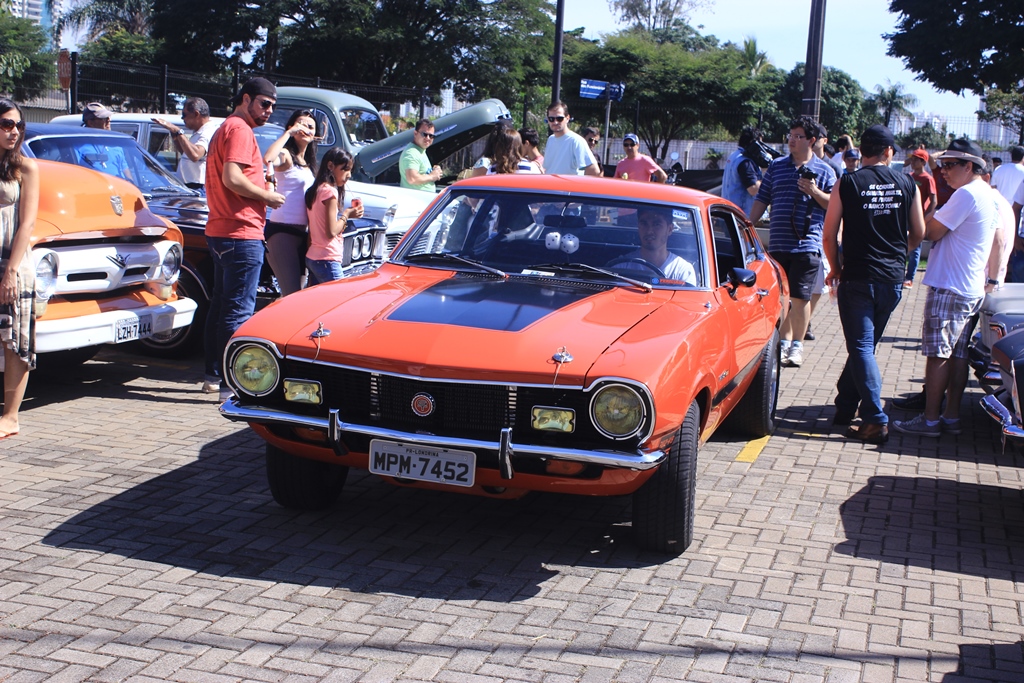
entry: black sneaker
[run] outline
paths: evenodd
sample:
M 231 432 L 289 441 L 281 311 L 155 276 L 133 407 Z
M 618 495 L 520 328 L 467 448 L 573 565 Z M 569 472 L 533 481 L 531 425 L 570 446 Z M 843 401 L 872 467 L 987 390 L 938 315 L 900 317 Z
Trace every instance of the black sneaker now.
M 896 398 L 892 399 L 892 405 L 897 408 L 910 411 L 924 411 L 926 403 L 926 396 L 924 390 L 909 396 Z
M 804 336 L 804 340 L 811 341 L 815 340 L 816 338 L 809 324 Z

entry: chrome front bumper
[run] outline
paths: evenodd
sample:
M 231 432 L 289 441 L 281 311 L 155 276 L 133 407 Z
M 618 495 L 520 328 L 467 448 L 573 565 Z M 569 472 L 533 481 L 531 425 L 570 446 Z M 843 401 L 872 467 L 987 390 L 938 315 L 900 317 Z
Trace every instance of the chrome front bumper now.
M 1002 434 L 1004 439 L 1008 439 L 1015 442 L 1024 443 L 1024 429 L 1017 421 L 1012 411 L 1005 406 L 999 399 L 997 395 L 991 394 L 983 397 L 980 402 L 987 414 L 1000 424 Z
M 326 431 L 331 444 L 338 453 L 348 452 L 342 441 L 344 434 L 350 434 L 433 447 L 493 451 L 499 453 L 499 463 L 509 463 L 512 457 L 544 458 L 577 462 L 618 469 L 647 470 L 656 467 L 665 460 L 668 454 L 661 450 L 638 450 L 634 452 L 588 450 L 517 444 L 513 444 L 511 429 L 503 429 L 493 441 L 445 437 L 436 435 L 412 433 L 344 422 L 336 410 L 331 410 L 328 418 L 302 416 L 270 408 L 241 406 L 234 397 L 221 404 L 220 411 L 225 418 L 234 421 L 262 424 L 273 424 L 316 429 Z

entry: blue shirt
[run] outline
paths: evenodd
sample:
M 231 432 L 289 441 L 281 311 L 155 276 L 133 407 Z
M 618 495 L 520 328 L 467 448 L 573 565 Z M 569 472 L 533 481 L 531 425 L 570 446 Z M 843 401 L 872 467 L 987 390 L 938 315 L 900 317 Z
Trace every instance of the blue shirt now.
M 762 179 L 762 173 L 754 161 L 744 156 L 743 149 L 738 149 L 732 153 L 726 162 L 721 193 L 722 197 L 732 202 L 738 206 L 749 216 L 755 198 L 746 189 Z
M 756 200 L 770 206 L 770 225 L 769 248 L 771 252 L 820 253 L 822 246 L 822 235 L 825 210 L 808 195 L 801 192 L 797 186 L 798 174 L 789 154 L 773 161 L 763 176 Z M 817 176 L 815 183 L 823 192 L 830 193 L 836 181 L 836 174 L 830 165 L 813 155 L 807 165 Z

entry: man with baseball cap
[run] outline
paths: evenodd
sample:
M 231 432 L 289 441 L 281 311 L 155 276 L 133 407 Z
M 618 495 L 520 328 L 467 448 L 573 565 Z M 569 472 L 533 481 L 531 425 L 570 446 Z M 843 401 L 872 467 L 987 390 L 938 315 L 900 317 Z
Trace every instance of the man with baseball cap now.
M 267 207 L 279 208 L 286 199 L 267 183 L 262 156 L 252 129 L 266 124 L 273 111 L 277 95 L 276 87 L 267 79 L 257 77 L 246 82 L 233 100 L 234 110 L 213 135 L 208 152 L 206 182 L 209 216 L 205 231 L 214 267 L 214 280 L 205 332 L 206 379 L 202 391 L 209 393 L 220 391 L 222 401 L 230 396 L 231 391 L 220 387 L 222 356 L 229 338 L 254 312 L 259 278 L 264 256 L 264 227 Z
M 961 432 L 959 413 L 961 399 L 967 380 L 967 349 L 975 319 L 986 292 L 986 276 L 999 218 L 998 208 L 984 177 L 988 166 L 978 145 L 965 139 L 951 141 L 949 148 L 935 156 L 945 180 L 954 191 L 948 200 L 926 223 L 926 238 L 934 241 L 923 283 L 928 287 L 922 335 L 922 355 L 926 355 L 925 378 L 925 412 L 910 420 L 892 422 L 893 429 L 906 434 L 933 437 Z M 941 406 L 944 395 L 947 401 L 943 412 Z
M 624 136 L 623 145 L 625 157 L 617 164 L 614 177 L 622 179 L 645 182 L 665 182 L 667 174 L 650 156 L 639 153 L 639 140 L 636 134 L 630 133 Z
M 837 385 L 835 425 L 849 425 L 859 413 L 861 424 L 846 431 L 846 437 L 870 443 L 883 443 L 888 437 L 888 418 L 883 409 L 881 397 L 881 376 L 874 353 L 890 317 L 901 299 L 907 249 L 919 244 L 924 235 L 925 223 L 913 179 L 890 168 L 895 146 L 892 133 L 884 125 L 875 125 L 864 131 L 860 143 L 864 163 L 859 170 L 843 175 L 833 188 L 824 222 L 823 247 L 830 264 L 829 285 L 838 288 L 838 305 L 848 356 Z M 838 237 L 841 224 L 843 231 L 843 257 L 840 263 Z
M 907 163 L 911 170 L 909 174 L 917 186 L 922 205 L 925 222 L 931 219 L 937 207 L 937 199 L 935 178 L 925 170 L 930 158 L 928 152 L 923 149 L 914 149 L 907 158 Z M 912 289 L 920 261 L 921 249 L 921 244 L 908 254 L 904 286 Z
M 84 107 L 82 115 L 83 127 L 108 130 L 111 128 L 110 123 L 112 112 L 99 102 L 93 102 L 88 104 Z

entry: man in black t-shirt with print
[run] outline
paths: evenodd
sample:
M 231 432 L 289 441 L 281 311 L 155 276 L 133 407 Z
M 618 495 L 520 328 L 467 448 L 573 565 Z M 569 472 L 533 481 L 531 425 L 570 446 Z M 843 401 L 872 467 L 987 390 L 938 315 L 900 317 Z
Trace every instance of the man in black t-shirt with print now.
M 849 425 L 859 412 L 861 421 L 859 428 L 849 427 L 846 437 L 870 443 L 882 443 L 888 438 L 888 420 L 881 403 L 881 378 L 874 352 L 891 314 L 901 299 L 907 253 L 918 245 L 924 237 L 925 224 L 917 187 L 913 179 L 890 168 L 895 146 L 893 135 L 885 126 L 875 125 L 865 131 L 861 139 L 862 167 L 855 172 L 843 175 L 832 191 L 824 223 L 823 246 L 831 268 L 829 285 L 838 287 L 838 307 L 849 357 L 837 383 L 835 425 Z M 843 231 L 843 252 L 840 260 L 838 235 L 841 222 Z

